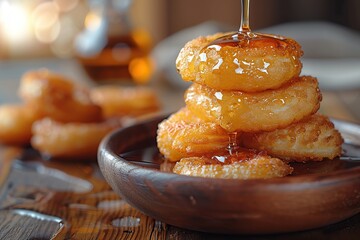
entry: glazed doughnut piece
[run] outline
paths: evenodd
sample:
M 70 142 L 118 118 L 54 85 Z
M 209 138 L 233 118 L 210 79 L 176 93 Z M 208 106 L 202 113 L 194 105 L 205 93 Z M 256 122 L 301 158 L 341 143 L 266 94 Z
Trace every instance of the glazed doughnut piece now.
M 109 120 L 97 123 L 61 123 L 48 118 L 44 118 L 34 123 L 32 128 L 33 136 L 31 139 L 31 146 L 41 152 L 44 156 L 58 158 L 94 159 L 96 156 L 98 147 L 103 137 L 110 132 L 110 131 L 123 125 L 123 120 L 119 118 L 109 119 Z
M 100 121 L 102 118 L 102 112 L 100 107 L 92 102 L 90 98 L 88 89 L 74 84 L 69 80 L 62 76 L 43 69 L 43 70 L 28 72 L 22 77 L 19 90 L 19 94 L 25 102 L 38 111 L 44 116 L 49 117 L 57 121 L 64 122 L 91 122 Z
M 160 107 L 159 101 L 156 94 L 152 89 L 143 87 L 122 87 L 111 85 L 96 87 L 91 89 L 90 93 L 92 101 L 97 104 L 103 109 L 103 114 L 105 118 L 108 118 L 116 116 L 138 116 L 156 112 L 159 111 Z
M 192 81 L 215 89 L 224 90 L 234 90 L 248 92 L 254 92 L 263 91 L 269 89 L 275 89 L 279 87 L 300 74 L 302 66 L 300 58 L 303 54 L 301 47 L 295 40 L 279 36 L 262 34 L 250 33 L 245 36 L 240 36 L 236 33 L 219 33 L 204 37 L 199 37 L 187 43 L 181 50 L 176 61 L 176 66 L 182 78 L 186 81 Z M 234 39 L 243 39 L 240 37 L 245 37 L 244 41 L 240 44 L 234 44 Z M 231 44 L 218 43 L 221 41 L 231 43 Z
M 287 176 L 293 172 L 293 168 L 279 159 L 260 154 L 250 159 L 244 160 L 239 160 L 234 157 L 235 159 L 228 164 L 224 164 L 216 160 L 205 157 L 196 157 L 184 158 L 175 164 L 173 171 L 174 173 L 191 176 L 216 178 L 237 179 L 264 179 Z
M 31 130 L 33 122 L 34 122 L 41 117 L 36 111 L 28 106 L 22 105 L 9 104 L 0 106 L 0 143 L 6 144 L 25 145 L 30 143 L 31 134 Z
M 172 161 L 177 161 L 185 157 L 212 155 L 219 152 L 223 152 L 227 147 L 229 140 L 228 134 L 225 130 L 215 123 L 204 121 L 198 118 L 186 108 L 182 108 L 177 112 L 172 115 L 159 124 L 157 134 L 157 142 L 159 150 L 167 160 Z
M 319 109 L 321 98 L 321 94 L 318 87 L 317 79 L 309 76 L 294 78 L 291 82 L 275 90 L 270 90 L 254 93 L 248 93 L 237 91 L 223 91 L 217 90 L 198 84 L 194 84 L 185 92 L 185 102 L 190 111 L 206 121 L 214 122 L 229 132 L 240 131 L 247 132 L 270 131 L 279 128 L 283 128 L 308 116 L 314 113 Z
M 249 133 L 243 133 L 240 142 L 241 140 L 243 146 L 260 150 L 265 151 L 270 155 L 290 162 L 294 161 L 298 162 L 315 161 L 320 161 L 324 159 L 333 159 L 341 155 L 341 147 L 343 140 L 339 132 L 335 128 L 333 123 L 329 119 L 329 118 L 319 114 L 315 114 L 299 122 L 282 129 L 278 129 L 269 132 Z

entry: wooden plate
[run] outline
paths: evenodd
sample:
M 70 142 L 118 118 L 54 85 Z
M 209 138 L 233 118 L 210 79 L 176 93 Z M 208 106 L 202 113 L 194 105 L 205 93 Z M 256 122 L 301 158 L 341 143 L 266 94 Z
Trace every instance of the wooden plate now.
M 344 147 L 349 156 L 345 156 L 340 159 L 318 163 L 302 164 L 296 164 L 299 170 L 297 175 L 288 177 L 264 180 L 241 180 L 217 179 L 183 176 L 168 172 L 160 171 L 161 158 L 156 147 L 156 132 L 158 123 L 166 117 L 162 116 L 130 127 L 114 131 L 103 140 L 100 146 L 98 154 L 98 161 L 104 177 L 114 190 L 130 204 L 147 215 L 171 225 L 188 229 L 207 232 L 233 234 L 261 234 L 300 231 L 320 227 L 343 220 L 360 212 L 360 144 L 360 125 L 339 121 L 334 121 L 346 141 Z

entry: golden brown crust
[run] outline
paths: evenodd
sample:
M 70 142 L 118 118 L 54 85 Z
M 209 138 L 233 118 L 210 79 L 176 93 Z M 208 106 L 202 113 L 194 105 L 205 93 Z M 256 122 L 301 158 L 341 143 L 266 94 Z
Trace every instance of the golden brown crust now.
M 249 41 L 249 44 L 245 44 L 238 46 L 206 47 L 212 42 L 220 37 L 235 33 L 219 33 L 204 37 L 199 37 L 189 42 L 182 48 L 176 61 L 176 66 L 182 78 L 186 81 L 192 81 L 215 89 L 224 90 L 235 90 L 247 92 L 252 92 L 263 91 L 269 89 L 276 89 L 294 77 L 299 76 L 302 66 L 300 59 L 303 53 L 300 46 L 295 40 L 282 37 L 260 37 Z
M 260 155 L 250 160 L 240 161 L 234 162 L 230 164 L 213 164 L 215 163 L 208 164 L 209 159 L 205 157 L 196 157 L 184 158 L 177 162 L 173 168 L 173 172 L 184 175 L 202 177 L 218 178 L 237 179 L 263 179 L 279 177 L 283 177 L 292 173 L 293 168 L 288 165 L 282 161 L 276 158 L 272 158 L 268 156 L 264 155 Z
M 104 136 L 112 130 L 122 125 L 122 119 L 113 119 L 97 123 L 63 123 L 57 122 L 49 118 L 45 118 L 35 122 L 32 128 L 33 136 L 31 139 L 31 145 L 45 155 L 53 157 L 63 157 L 67 158 L 69 157 L 82 159 L 87 158 L 95 158 L 99 144 Z
M 299 162 L 312 161 L 319 161 L 325 158 L 332 159 L 341 155 L 341 147 L 343 140 L 339 132 L 334 127 L 333 123 L 326 117 L 319 114 L 315 114 L 304 120 L 282 129 L 278 129 L 270 132 L 248 133 L 243 133 L 241 138 L 242 144 L 246 147 L 267 151 L 268 154 L 288 161 L 295 161 Z
M 159 111 L 160 105 L 155 92 L 149 88 L 141 87 L 122 87 L 109 85 L 107 86 L 96 87 L 91 89 L 90 96 L 91 94 L 91 99 L 103 109 L 103 114 L 105 118 L 117 116 L 138 116 Z
M 218 124 L 229 132 L 238 131 L 248 132 L 267 131 L 285 127 L 306 117 L 314 113 L 319 109 L 321 98 L 321 94 L 318 85 L 317 79 L 309 76 L 304 76 L 295 79 L 279 89 L 253 93 L 247 93 L 236 91 L 225 91 L 215 90 L 198 84 L 194 84 L 185 92 L 185 102 L 190 111 L 197 115 L 200 118 Z
M 44 116 L 54 119 L 61 122 L 91 122 L 100 121 L 102 117 L 102 112 L 100 107 L 92 102 L 90 98 L 88 89 L 74 84 L 69 80 L 61 76 L 46 70 L 39 70 L 26 73 L 22 78 L 19 91 L 20 95 L 26 103 L 30 105 Z
M 10 105 L 4 105 L 0 106 L 0 143 L 7 144 L 25 145 L 30 143 L 32 123 L 41 117 L 36 111 L 28 106 L 22 105 L 8 104 Z
M 228 133 L 218 125 L 214 123 L 203 121 L 192 114 L 187 108 L 181 109 L 159 124 L 157 134 L 157 141 L 159 150 L 169 161 L 177 161 L 185 157 L 209 155 L 224 150 L 228 143 Z

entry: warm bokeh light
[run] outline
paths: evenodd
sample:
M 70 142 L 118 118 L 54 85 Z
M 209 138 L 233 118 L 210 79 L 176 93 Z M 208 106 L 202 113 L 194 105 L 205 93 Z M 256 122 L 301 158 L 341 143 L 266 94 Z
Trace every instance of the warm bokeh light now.
M 35 31 L 35 35 L 38 41 L 39 41 L 43 43 L 51 43 L 55 41 L 59 35 L 61 26 L 58 20 L 48 27 L 44 28 L 42 28 L 38 27 L 34 29 Z
M 79 1 L 80 0 L 53 0 L 53 1 L 56 5 L 60 11 L 65 12 L 69 11 L 73 9 L 78 5 Z
M 34 27 L 37 28 L 45 29 L 51 27 L 59 18 L 59 12 L 58 8 L 54 3 L 50 2 L 44 2 L 40 4 L 33 10 L 32 14 L 32 18 L 34 22 Z
M 108 19 L 105 14 L 113 13 L 110 14 L 116 14 L 119 9 L 114 9 L 106 10 L 105 4 L 107 1 L 77 0 L 0 0 L 0 42 L 6 43 L 0 46 L 0 50 L 7 57 L 28 56 L 35 57 L 48 56 L 52 54 L 57 57 L 64 58 L 74 57 L 75 49 L 79 52 L 78 45 L 75 44 L 80 35 L 87 40 L 80 44 L 86 51 L 88 55 L 94 55 L 93 51 L 97 53 L 106 45 L 106 36 L 109 25 Z M 152 45 L 152 39 L 147 31 L 141 29 L 135 28 L 129 34 L 130 43 L 120 41 L 112 46 L 107 53 L 109 57 L 125 68 L 129 67 L 130 75 L 139 82 L 146 82 L 152 73 L 152 65 L 151 61 L 142 57 L 150 52 Z M 123 3 L 114 2 L 115 6 L 119 7 Z M 133 49 L 133 45 L 136 45 L 136 49 Z
M 0 46 L 0 51 L 5 52 L 9 56 L 25 56 L 29 55 L 36 56 L 40 56 L 52 53 L 59 57 L 71 57 L 74 52 L 72 47 L 76 36 L 84 27 L 84 20 L 89 9 L 86 0 L 0 0 L 0 42 L 6 43 Z M 94 25 L 94 20 L 91 24 Z
M 131 61 L 129 65 L 129 71 L 132 77 L 136 83 L 143 84 L 148 82 L 151 77 L 152 76 L 154 67 L 153 66 L 154 64 L 152 59 L 148 57 L 144 57 L 140 58 L 136 58 L 132 60 Z
M 136 29 L 132 32 L 132 36 L 134 40 L 137 44 L 139 46 L 143 49 L 146 50 L 150 50 L 152 46 L 152 39 L 148 31 L 146 31 L 142 29 Z
M 99 13 L 92 11 L 88 13 L 85 19 L 85 27 L 90 30 L 94 29 L 98 29 L 101 23 L 101 17 Z
M 59 10 L 57 6 L 52 2 L 45 2 L 38 5 L 34 10 L 32 14 L 34 25 L 34 30 L 36 38 L 41 42 L 46 43 L 50 43 L 54 41 L 59 35 L 61 27 L 59 21 Z
M 7 41 L 12 42 L 21 42 L 25 40 L 30 33 L 29 19 L 29 15 L 25 8 L 21 5 L 15 4 L 8 1 L 0 1 L 0 29 L 2 29 L 2 36 L 6 37 Z

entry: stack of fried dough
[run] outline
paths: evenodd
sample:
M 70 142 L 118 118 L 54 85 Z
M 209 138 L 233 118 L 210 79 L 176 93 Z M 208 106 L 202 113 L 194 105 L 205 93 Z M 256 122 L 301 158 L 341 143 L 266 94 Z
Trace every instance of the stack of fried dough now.
M 24 73 L 20 83 L 19 94 L 23 102 L 19 104 L 9 104 L 0 106 L 0 143 L 11 145 L 29 145 L 38 150 L 45 156 L 54 158 L 88 159 L 94 159 L 100 142 L 104 136 L 114 129 L 130 123 L 139 116 L 159 111 L 159 102 L 155 93 L 152 89 L 141 87 L 122 87 L 114 85 L 107 85 L 90 88 L 82 86 L 63 76 L 44 69 Z
M 176 62 L 177 69 L 184 80 L 193 82 L 184 95 L 186 106 L 159 124 L 157 140 L 159 149 L 166 159 L 176 163 L 173 171 L 176 173 L 195 176 L 222 178 L 236 178 L 241 179 L 283 177 L 292 173 L 293 169 L 288 163 L 293 162 L 321 161 L 327 159 L 333 159 L 341 154 L 342 137 L 328 117 L 317 113 L 322 98 L 317 79 L 311 76 L 300 76 L 302 65 L 300 59 L 303 53 L 300 46 L 295 40 L 279 36 L 256 37 L 236 46 L 229 44 L 215 44 L 225 34 L 220 33 L 210 36 L 197 38 L 187 43 L 180 52 Z M 236 151 L 229 152 L 229 136 L 235 136 L 239 146 Z

